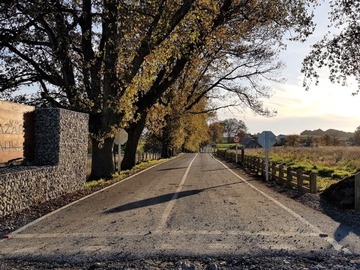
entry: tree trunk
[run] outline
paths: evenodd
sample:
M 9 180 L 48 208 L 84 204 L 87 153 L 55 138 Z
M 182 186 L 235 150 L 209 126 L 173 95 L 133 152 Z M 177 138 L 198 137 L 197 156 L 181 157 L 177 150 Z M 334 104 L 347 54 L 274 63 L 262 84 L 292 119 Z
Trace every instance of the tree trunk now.
M 123 161 L 122 159 L 121 168 L 124 170 L 128 170 L 132 168 L 136 165 L 136 154 L 138 145 L 141 135 L 146 123 L 146 116 L 145 114 L 140 120 L 134 124 L 131 124 L 126 130 L 128 133 L 128 142 L 127 140 Z
M 112 150 L 113 146 L 114 138 L 106 138 L 103 145 L 99 145 L 98 141 L 92 138 L 92 155 L 91 174 L 88 180 L 96 180 L 102 178 L 107 179 L 111 179 L 114 172 L 114 166 L 112 154 Z
M 169 142 L 165 139 L 162 141 L 161 158 L 169 158 L 173 156 L 173 151 L 170 146 Z

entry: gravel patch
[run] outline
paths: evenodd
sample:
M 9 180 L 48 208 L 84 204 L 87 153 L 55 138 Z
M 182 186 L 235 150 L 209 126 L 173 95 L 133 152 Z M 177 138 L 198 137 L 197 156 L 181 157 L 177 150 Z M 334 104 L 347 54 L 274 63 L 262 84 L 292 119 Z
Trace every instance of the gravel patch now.
M 182 270 L 204 270 L 237 269 L 253 269 L 288 270 L 292 269 L 313 270 L 331 269 L 346 270 L 360 269 L 360 260 L 355 257 L 326 257 L 317 255 L 310 257 L 276 256 L 256 256 L 258 257 L 249 256 L 222 258 L 160 258 L 129 260 L 116 260 L 101 262 L 78 264 L 72 264 L 51 262 L 15 261 L 17 260 L 7 261 L 8 260 L 1 261 L 1 270 L 20 269 L 34 270 L 39 269 L 57 269 L 61 270 L 70 269 L 85 269 L 89 270 L 102 269 L 124 269 L 129 270 L 136 269 L 157 270 L 161 269 Z

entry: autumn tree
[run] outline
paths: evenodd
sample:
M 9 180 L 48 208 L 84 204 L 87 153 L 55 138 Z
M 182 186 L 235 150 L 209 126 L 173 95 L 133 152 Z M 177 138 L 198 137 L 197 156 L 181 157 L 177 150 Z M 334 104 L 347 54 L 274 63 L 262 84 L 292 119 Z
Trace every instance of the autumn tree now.
M 288 146 L 299 146 L 301 140 L 301 136 L 296 134 L 292 134 L 290 135 L 286 135 L 285 139 L 287 147 Z
M 342 142 L 340 140 L 333 136 L 331 136 L 327 134 L 325 134 L 325 135 L 321 137 L 321 140 L 324 146 L 338 146 L 342 145 Z
M 309 55 L 304 59 L 302 72 L 305 74 L 304 84 L 308 89 L 313 80 L 318 85 L 319 79 L 318 69 L 325 67 L 329 68 L 330 72 L 329 78 L 332 83 L 346 84 L 349 78 L 355 78 L 357 82 L 358 86 L 356 93 L 360 90 L 360 68 L 358 63 L 360 62 L 360 2 L 356 0 L 331 0 L 330 3 L 331 10 L 329 16 L 331 23 L 328 27 L 333 27 L 339 30 L 339 33 L 332 35 L 328 34 L 320 41 L 313 45 L 313 48 Z
M 148 122 L 147 126 L 148 132 L 148 144 L 151 140 L 154 145 L 161 145 L 161 153 L 162 157 L 166 158 L 171 156 L 174 149 L 184 151 L 197 152 L 202 145 L 210 143 L 210 135 L 207 122 L 209 115 L 206 113 L 197 113 L 197 111 L 203 111 L 206 105 L 206 100 L 204 99 L 194 106 L 193 110 L 189 111 L 184 110 L 185 106 L 177 106 L 168 103 L 169 107 L 164 104 L 154 106 L 148 116 Z M 157 142 L 153 143 L 155 138 Z
M 184 127 L 186 134 L 184 142 L 182 148 L 185 151 L 195 152 L 199 151 L 200 147 L 209 144 L 210 140 L 210 135 L 208 126 L 207 122 L 209 115 L 205 113 L 198 114 L 194 113 L 188 113 L 184 119 Z M 193 109 L 196 110 L 199 105 L 199 107 L 204 106 L 200 103 Z
M 224 126 L 219 122 L 214 122 L 209 125 L 210 138 L 211 142 L 216 143 L 221 143 L 223 139 L 224 130 Z
M 232 119 L 226 119 L 222 121 L 221 122 L 224 128 L 224 132 L 226 133 L 228 142 L 229 143 L 231 142 L 231 138 L 232 138 L 236 135 L 240 134 L 244 134 L 247 132 L 247 128 L 245 124 L 242 120 L 238 120 L 234 118 L 230 118 Z

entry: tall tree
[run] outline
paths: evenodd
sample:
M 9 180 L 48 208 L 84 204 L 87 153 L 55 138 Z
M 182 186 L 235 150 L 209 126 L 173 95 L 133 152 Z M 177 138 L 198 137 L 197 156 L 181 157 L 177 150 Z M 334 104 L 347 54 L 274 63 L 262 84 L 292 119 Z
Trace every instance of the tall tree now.
M 360 2 L 357 0 L 331 0 L 330 3 L 331 10 L 329 16 L 331 23 L 329 27 L 333 27 L 341 31 L 340 33 L 332 35 L 328 34 L 321 40 L 317 43 L 313 45 L 313 48 L 309 55 L 304 59 L 302 71 L 304 74 L 304 85 L 308 88 L 314 80 L 318 85 L 320 75 L 317 70 L 323 67 L 328 67 L 330 71 L 329 78 L 331 82 L 346 85 L 349 78 L 355 78 L 358 84 L 354 94 L 359 92 L 360 88 L 360 7 Z
M 229 144 L 230 143 L 232 138 L 236 135 L 240 134 L 244 134 L 247 132 L 247 128 L 245 124 L 242 120 L 238 120 L 234 118 L 230 118 L 232 119 L 226 119 L 220 122 L 223 125 L 225 133 L 227 134 L 227 139 Z
M 211 142 L 216 143 L 221 143 L 223 139 L 224 130 L 224 126 L 219 122 L 214 122 L 209 125 L 209 129 Z

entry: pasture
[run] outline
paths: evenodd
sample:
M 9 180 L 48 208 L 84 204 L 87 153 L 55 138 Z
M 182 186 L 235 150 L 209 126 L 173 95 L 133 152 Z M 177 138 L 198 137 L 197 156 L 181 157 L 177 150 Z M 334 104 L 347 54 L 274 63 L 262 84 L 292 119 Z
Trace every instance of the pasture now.
M 325 189 L 332 184 L 339 181 L 344 178 L 356 173 L 360 170 L 360 147 L 348 146 L 341 146 L 337 147 L 272 147 L 269 152 L 270 161 L 275 162 L 294 169 L 302 169 L 306 173 L 315 172 L 318 177 L 318 187 L 320 191 Z M 264 158 L 265 154 L 264 149 L 260 148 L 261 149 L 245 149 L 245 155 L 261 157 Z

